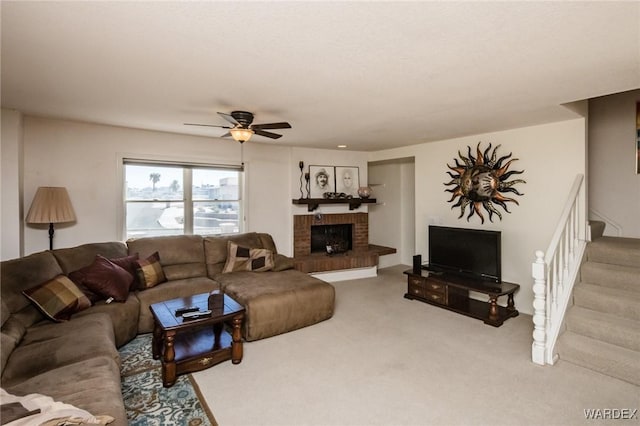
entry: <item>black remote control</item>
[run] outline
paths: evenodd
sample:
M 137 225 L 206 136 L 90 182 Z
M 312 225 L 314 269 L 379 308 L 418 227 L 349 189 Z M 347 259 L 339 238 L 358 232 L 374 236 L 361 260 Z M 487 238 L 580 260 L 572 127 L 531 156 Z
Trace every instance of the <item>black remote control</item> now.
M 186 313 L 196 312 L 199 311 L 200 308 L 199 307 L 191 306 L 189 307 L 185 307 L 177 309 L 176 308 L 175 315 L 176 316 L 181 316 Z
M 203 311 L 189 312 L 182 315 L 183 320 L 191 320 L 207 318 L 211 316 L 211 310 L 207 310 Z

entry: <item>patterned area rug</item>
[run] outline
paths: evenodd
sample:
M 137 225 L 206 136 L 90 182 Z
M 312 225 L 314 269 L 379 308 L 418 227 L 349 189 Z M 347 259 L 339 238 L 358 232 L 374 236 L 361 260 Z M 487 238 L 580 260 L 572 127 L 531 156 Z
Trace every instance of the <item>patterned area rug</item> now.
M 153 425 L 217 426 L 216 422 L 200 393 L 196 383 L 189 374 L 179 376 L 175 385 L 169 388 L 164 388 L 162 383 L 160 362 L 152 358 L 151 349 L 152 335 L 140 335 L 120 349 L 122 394 L 130 425 L 148 426 Z

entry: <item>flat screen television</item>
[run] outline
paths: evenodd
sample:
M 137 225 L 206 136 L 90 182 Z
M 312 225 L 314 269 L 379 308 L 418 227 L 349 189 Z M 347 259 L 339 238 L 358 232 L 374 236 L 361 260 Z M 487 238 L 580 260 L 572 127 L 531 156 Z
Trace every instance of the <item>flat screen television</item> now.
M 501 282 L 501 231 L 491 231 L 430 225 L 428 231 L 429 253 L 429 261 L 428 270 L 450 273 L 471 278 Z

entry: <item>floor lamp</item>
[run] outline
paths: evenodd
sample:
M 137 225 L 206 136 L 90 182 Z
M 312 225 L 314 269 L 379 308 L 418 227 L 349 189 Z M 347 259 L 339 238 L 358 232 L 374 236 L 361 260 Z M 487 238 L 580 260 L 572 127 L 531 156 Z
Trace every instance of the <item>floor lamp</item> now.
M 74 222 L 76 218 L 66 187 L 39 187 L 36 193 L 26 218 L 26 222 L 30 224 L 38 224 L 49 223 L 49 249 L 53 250 L 54 223 Z

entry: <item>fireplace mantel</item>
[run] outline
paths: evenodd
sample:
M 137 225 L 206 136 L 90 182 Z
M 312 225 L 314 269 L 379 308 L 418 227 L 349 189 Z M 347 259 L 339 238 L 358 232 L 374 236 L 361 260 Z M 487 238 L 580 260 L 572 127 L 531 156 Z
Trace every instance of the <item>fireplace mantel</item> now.
M 310 212 L 318 208 L 319 204 L 349 204 L 349 210 L 353 210 L 360 207 L 362 203 L 363 204 L 375 204 L 378 200 L 371 198 L 364 199 L 362 198 L 340 199 L 309 198 L 303 198 L 299 199 L 292 199 L 292 203 L 296 205 L 307 205 L 307 210 Z

